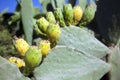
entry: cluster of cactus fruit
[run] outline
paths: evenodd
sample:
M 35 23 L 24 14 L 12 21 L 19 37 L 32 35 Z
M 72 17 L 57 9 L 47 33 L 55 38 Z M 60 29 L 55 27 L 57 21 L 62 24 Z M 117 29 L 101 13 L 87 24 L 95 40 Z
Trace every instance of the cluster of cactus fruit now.
M 56 45 L 60 37 L 61 32 L 60 27 L 63 27 L 72 25 L 76 25 L 81 26 L 79 27 L 86 26 L 94 17 L 95 11 L 96 10 L 92 9 L 91 5 L 88 5 L 84 12 L 81 7 L 79 5 L 72 7 L 72 5 L 70 4 L 66 4 L 63 6 L 63 10 L 59 8 L 56 8 L 53 12 L 51 11 L 47 12 L 46 15 L 47 16 L 42 16 L 42 17 L 36 20 L 36 24 L 34 25 L 34 29 L 37 34 L 47 37 L 47 40 L 42 40 L 40 41 L 38 46 L 31 46 L 22 38 L 18 38 L 13 41 L 15 46 L 15 47 L 19 53 L 22 59 L 15 57 L 10 57 L 9 60 L 12 63 L 16 64 L 19 68 L 23 67 L 27 67 L 25 68 L 27 71 L 29 67 L 29 70 L 32 70 L 41 63 L 42 59 L 49 53 L 50 49 Z
M 34 45 L 30 46 L 23 38 L 17 38 L 14 40 L 13 41 L 14 44 L 16 49 L 21 57 L 22 58 L 15 57 L 11 57 L 8 59 L 10 63 L 12 63 L 16 65 L 16 66 L 20 68 L 24 68 L 24 71 L 27 72 L 23 74 L 26 74 L 24 75 L 29 74 L 30 71 L 28 70 L 34 70 L 34 68 L 38 66 L 41 62 L 44 57 L 48 54 L 51 48 L 50 47 L 50 42 L 47 40 L 42 40 L 40 41 L 38 46 L 32 46 Z
M 46 15 L 47 16 L 42 17 L 36 21 L 35 30 L 36 32 L 42 35 L 46 35 L 44 36 L 50 35 L 46 32 L 48 31 L 49 31 L 49 30 L 52 25 L 54 26 L 54 25 L 62 27 L 73 25 L 77 25 L 81 27 L 84 26 L 86 26 L 90 21 L 91 23 L 91 21 L 94 17 L 95 12 L 95 8 L 94 10 L 91 4 L 88 4 L 85 10 L 83 11 L 81 7 L 81 6 L 78 5 L 73 7 L 72 6 L 71 4 L 64 4 L 63 9 L 63 10 L 60 8 L 56 8 L 53 12 L 51 11 L 47 12 Z M 57 31 L 57 29 L 59 30 L 59 28 L 58 28 L 55 27 L 54 30 Z M 48 38 L 52 38 L 50 37 L 48 36 Z
M 43 16 L 36 20 L 36 24 L 34 26 L 34 30 L 35 30 L 37 34 L 42 35 L 47 37 L 51 43 L 52 46 L 54 47 L 57 43 L 58 39 L 59 40 L 61 32 L 60 28 L 63 27 L 72 25 L 76 25 L 80 27 L 86 26 L 87 24 L 91 22 L 94 17 L 95 11 L 96 10 L 92 8 L 94 7 L 90 4 L 89 3 L 84 11 L 83 11 L 81 7 L 81 6 L 78 5 L 73 7 L 72 6 L 71 4 L 64 4 L 63 9 L 63 10 L 60 8 L 56 8 L 53 12 L 51 11 L 47 12 L 45 16 Z

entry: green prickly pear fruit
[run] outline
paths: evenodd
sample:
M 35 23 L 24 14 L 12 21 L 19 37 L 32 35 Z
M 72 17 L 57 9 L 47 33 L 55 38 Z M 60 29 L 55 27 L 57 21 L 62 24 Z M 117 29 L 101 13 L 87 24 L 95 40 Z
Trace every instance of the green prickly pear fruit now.
M 56 23 L 55 17 L 53 13 L 54 12 L 49 11 L 51 12 L 47 12 L 46 14 L 46 18 L 49 22 L 50 23 Z
M 35 47 L 30 47 L 26 53 L 25 56 L 24 60 L 25 59 L 26 66 L 32 69 L 38 66 L 40 63 L 42 59 L 42 55 L 40 49 L 34 48 Z
M 73 17 L 74 15 L 73 21 L 75 25 L 77 25 L 81 19 L 83 14 L 83 12 L 82 8 L 78 5 L 79 6 L 74 6 L 73 11 Z
M 92 21 L 95 15 L 95 13 L 96 9 L 91 5 L 93 4 L 89 4 L 85 10 L 83 14 L 83 16 L 80 22 L 79 26 L 81 27 L 85 26 Z
M 41 18 L 37 20 L 37 23 L 40 30 L 45 33 L 47 29 L 48 25 L 49 27 L 49 22 L 43 17 L 41 17 Z
M 65 23 L 62 11 L 60 8 L 56 8 L 54 12 L 55 17 L 58 22 L 59 22 L 60 26 L 64 27 L 65 25 L 66 27 Z
M 68 26 L 72 24 L 73 20 L 73 12 L 72 5 L 70 4 L 66 4 L 63 6 L 63 10 L 64 18 L 66 22 L 66 23 Z
M 60 27 L 58 24 L 50 24 L 48 28 L 47 29 L 47 35 L 50 40 L 50 42 L 57 42 L 59 40 L 61 32 Z

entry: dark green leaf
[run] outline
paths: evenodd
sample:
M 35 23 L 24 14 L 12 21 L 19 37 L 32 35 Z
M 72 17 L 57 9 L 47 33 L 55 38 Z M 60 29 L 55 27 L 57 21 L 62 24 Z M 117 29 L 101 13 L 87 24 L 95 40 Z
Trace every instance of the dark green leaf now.
M 30 79 L 22 75 L 20 71 L 19 70 L 16 65 L 10 63 L 5 59 L 0 56 L 0 80 L 30 80 Z
M 33 30 L 34 20 L 33 22 L 34 11 L 33 7 L 32 0 L 23 0 L 21 4 L 21 12 L 23 27 L 25 35 L 25 38 L 27 42 L 31 45 L 32 43 Z
M 34 72 L 35 73 L 34 77 L 35 75 L 36 80 L 99 80 L 105 73 L 109 71 L 109 65 L 101 60 L 95 57 L 89 55 L 85 55 L 85 54 L 74 49 L 67 47 L 59 47 L 61 46 L 57 47 L 51 50 L 51 51 L 48 56 L 44 59 L 44 62 L 39 66 L 41 67 L 36 68 Z
M 61 31 L 61 36 L 59 41 L 58 44 L 59 45 L 66 45 L 66 46 L 75 48 L 80 51 L 82 51 L 88 54 L 90 54 L 99 58 L 101 58 L 105 56 L 105 55 L 109 53 L 109 49 L 107 47 L 94 37 L 92 36 L 94 35 L 90 35 L 92 34 L 87 31 L 87 30 L 74 26 L 69 26 L 71 27 L 66 27 L 61 29 L 62 33 Z

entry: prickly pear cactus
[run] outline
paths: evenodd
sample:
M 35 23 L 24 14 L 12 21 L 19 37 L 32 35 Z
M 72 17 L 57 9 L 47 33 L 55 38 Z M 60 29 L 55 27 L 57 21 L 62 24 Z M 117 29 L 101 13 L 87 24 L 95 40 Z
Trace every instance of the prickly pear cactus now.
M 54 14 L 57 21 L 59 22 L 60 26 L 64 27 L 65 25 L 65 23 L 62 11 L 60 8 L 56 8 L 54 11 Z
M 45 33 L 47 29 L 48 25 L 49 27 L 49 22 L 43 17 L 41 17 L 41 18 L 37 20 L 37 23 L 40 30 Z
M 53 12 L 49 11 L 51 12 L 47 12 L 46 14 L 46 18 L 49 22 L 50 23 L 56 23 L 56 22 Z
M 52 12 L 48 12 L 45 14 L 39 14 L 38 16 L 32 17 L 34 16 L 27 17 L 27 19 L 25 19 L 25 17 L 30 15 L 25 14 L 26 10 L 29 9 L 29 5 L 26 9 L 25 4 L 26 6 L 29 1 L 30 0 L 23 0 L 26 1 L 26 2 L 22 8 L 25 9 L 21 11 L 23 11 L 22 22 L 25 22 L 24 29 L 26 29 L 28 37 L 27 39 L 29 42 L 29 38 L 31 44 L 28 48 L 28 50 L 25 48 L 26 44 L 25 41 L 18 41 L 19 48 L 23 48 L 19 50 L 22 52 L 24 51 L 24 57 L 12 54 L 12 56 L 15 56 L 9 59 L 10 62 L 8 64 L 7 60 L 1 58 L 0 56 L 0 80 L 9 80 L 7 79 L 16 80 L 28 80 L 23 78 L 22 79 L 19 77 L 24 77 L 24 76 L 28 77 L 33 80 L 85 80 L 100 80 L 101 77 L 110 70 L 109 64 L 108 64 L 104 61 L 99 59 L 105 57 L 108 53 L 109 49 L 95 38 L 87 29 L 79 28 L 78 26 L 73 26 L 78 25 L 78 22 L 80 22 L 83 14 L 82 10 L 79 6 L 75 6 L 74 8 L 69 4 L 65 4 L 63 8 L 62 3 L 61 7 L 57 8 Z M 58 7 L 59 1 L 64 3 L 65 0 L 39 0 L 48 6 L 44 6 L 44 8 L 50 8 L 49 6 L 53 5 L 49 2 L 54 2 L 54 6 Z M 39 36 L 31 32 L 32 30 L 33 32 L 33 22 L 31 26 L 30 22 L 33 20 L 34 24 L 34 32 L 35 30 L 37 34 L 41 34 Z M 87 1 L 88 0 L 79 0 L 85 7 L 87 3 L 82 3 Z M 14 68 L 15 65 L 12 65 L 15 63 L 19 68 L 20 66 L 20 71 Z M 74 2 L 77 0 L 67 0 L 70 3 L 70 2 Z M 33 38 L 32 43 L 30 38 L 29 37 L 29 32 L 31 37 Z M 21 60 L 21 59 L 26 62 L 23 64 Z M 93 17 L 87 14 L 87 15 L 89 18 Z M 20 72 L 24 74 L 23 75 L 19 75 Z M 89 13 L 90 12 L 91 14 L 91 10 L 87 12 Z M 92 20 L 88 20 L 89 23 Z M 11 73 L 15 73 L 12 76 Z M 75 22 L 75 24 L 74 25 L 72 23 Z M 26 49 L 27 50 L 25 52 L 24 49 Z M 87 21 L 86 19 L 85 17 L 85 21 Z M 17 70 L 17 72 L 13 71 Z M 37 18 L 42 17 L 39 19 Z M 30 32 L 29 31 L 28 29 L 30 29 Z M 75 75 L 73 74 L 78 73 Z M 49 5 L 46 4 L 48 3 Z M 83 20 L 84 22 L 84 17 Z M 62 26 L 64 27 L 59 27 Z
M 73 12 L 72 5 L 70 4 L 66 4 L 63 6 L 63 10 L 64 18 L 66 22 L 66 23 L 68 26 L 72 24 L 73 18 Z

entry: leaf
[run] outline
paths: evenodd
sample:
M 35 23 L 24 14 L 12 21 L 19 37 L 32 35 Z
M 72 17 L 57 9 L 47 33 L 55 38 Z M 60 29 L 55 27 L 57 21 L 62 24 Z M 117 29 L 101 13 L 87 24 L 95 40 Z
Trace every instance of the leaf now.
M 109 53 L 109 49 L 107 47 L 94 37 L 92 36 L 94 35 L 90 35 L 92 34 L 87 31 L 87 30 L 80 28 L 79 28 L 75 26 L 69 26 L 71 27 L 66 27 L 61 29 L 61 35 L 60 39 L 58 43 L 58 45 L 64 45 L 70 47 L 76 48 L 77 50 L 82 51 L 88 54 L 90 54 L 99 58 L 102 58 Z
M 112 55 L 111 53 L 108 59 L 109 62 L 112 66 L 112 68 L 110 72 L 110 80 L 120 80 L 120 74 L 119 76 L 120 72 L 120 46 L 116 46 L 116 47 L 112 49 Z
M 99 80 L 105 73 L 109 71 L 109 67 L 110 67 L 108 64 L 97 58 L 89 55 L 89 56 L 84 54 L 84 53 L 78 51 L 74 49 L 67 47 L 57 47 L 53 49 L 52 49 L 48 56 L 46 57 L 41 65 L 34 70 L 36 71 L 34 71 L 36 80 Z
M 23 0 L 21 3 L 21 12 L 23 27 L 25 35 L 25 38 L 27 42 L 31 45 L 32 43 L 33 30 L 34 20 L 33 22 L 34 11 L 33 7 L 32 0 Z
M 10 63 L 5 59 L 0 56 L 0 80 L 30 80 L 30 79 L 22 75 L 20 71 L 19 70 L 16 65 Z

